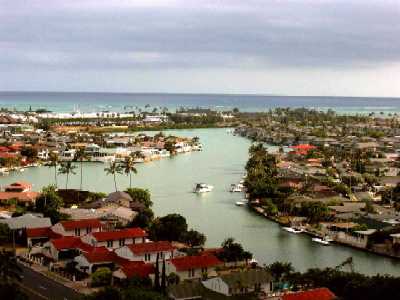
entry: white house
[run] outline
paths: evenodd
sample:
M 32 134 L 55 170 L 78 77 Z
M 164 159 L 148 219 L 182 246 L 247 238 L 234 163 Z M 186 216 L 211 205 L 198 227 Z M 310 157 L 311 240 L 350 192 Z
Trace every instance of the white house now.
M 222 294 L 226 296 L 231 296 L 251 293 L 254 292 L 263 292 L 268 293 L 272 291 L 272 279 L 270 273 L 265 270 L 261 269 L 253 269 L 245 271 L 239 272 L 234 272 L 202 281 L 203 286 L 215 292 Z
M 80 220 L 76 220 L 62 221 L 56 224 L 52 227 L 52 231 L 59 234 L 63 236 L 83 236 L 93 232 L 97 232 L 101 231 L 102 223 L 97 219 L 84 219 Z
M 128 245 L 115 250 L 115 253 L 119 256 L 127 259 L 131 261 L 141 261 L 154 263 L 156 262 L 157 254 L 159 255 L 159 259 L 165 259 L 167 260 L 175 257 L 177 252 L 175 247 L 171 243 L 167 241 L 161 241 L 157 242 L 152 242 L 136 244 Z
M 213 255 L 197 255 L 195 256 L 187 256 L 177 257 L 170 259 L 166 261 L 166 274 L 176 273 L 179 277 L 181 281 L 188 279 L 200 279 L 206 276 L 207 277 L 216 276 L 215 268 L 223 264 L 222 262 Z
M 140 228 L 127 228 L 122 230 L 112 231 L 92 232 L 82 237 L 82 241 L 94 247 L 106 247 L 109 249 L 114 249 L 128 245 L 142 243 L 144 243 L 147 236 L 147 232 Z

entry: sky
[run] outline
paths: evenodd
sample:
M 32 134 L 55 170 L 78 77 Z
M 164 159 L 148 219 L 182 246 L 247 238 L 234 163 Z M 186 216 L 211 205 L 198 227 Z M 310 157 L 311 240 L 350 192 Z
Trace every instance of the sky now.
M 227 93 L 336 96 L 367 96 L 400 97 L 400 0 L 248 0 L 78 0 L 0 0 L 0 90 L 41 91 L 153 92 L 186 93 Z

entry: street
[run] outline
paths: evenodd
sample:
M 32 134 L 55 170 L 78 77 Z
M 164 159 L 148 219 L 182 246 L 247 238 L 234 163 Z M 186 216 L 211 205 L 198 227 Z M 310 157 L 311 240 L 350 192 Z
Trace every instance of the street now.
M 79 299 L 81 295 L 73 290 L 43 275 L 30 269 L 21 264 L 19 264 L 22 270 L 22 274 L 23 278 L 19 284 L 24 291 L 29 295 L 29 299 L 36 300 L 42 300 L 46 299 L 51 300 L 74 300 Z

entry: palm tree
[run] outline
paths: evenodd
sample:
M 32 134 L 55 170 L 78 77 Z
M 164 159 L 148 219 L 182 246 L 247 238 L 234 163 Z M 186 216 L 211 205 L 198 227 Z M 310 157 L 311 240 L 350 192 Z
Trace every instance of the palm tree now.
M 135 166 L 134 159 L 136 157 L 132 156 L 134 155 L 133 153 L 131 156 L 127 156 L 124 161 L 123 164 L 124 173 L 127 175 L 129 175 L 129 188 L 133 187 L 132 186 L 132 173 L 137 174 L 137 170 Z
M 116 175 L 117 173 L 121 174 L 122 172 L 122 170 L 121 166 L 114 161 L 114 162 L 111 163 L 109 167 L 104 169 L 107 175 L 113 175 L 114 181 L 115 189 L 116 193 L 118 191 L 116 179 Z
M 55 184 L 56 188 L 58 184 L 57 175 L 57 169 L 59 161 L 58 156 L 58 154 L 54 152 L 51 152 L 49 155 L 49 167 L 54 167 L 54 174 Z
M 83 162 L 84 160 L 88 160 L 90 158 L 86 152 L 85 153 L 84 149 L 79 149 L 76 153 L 74 159 L 74 161 L 79 161 L 80 163 L 80 190 L 82 190 L 83 176 Z
M 73 170 L 77 168 L 75 165 L 73 165 L 71 161 L 66 161 L 68 162 L 62 162 L 59 170 L 59 174 L 66 174 L 66 185 L 65 189 L 69 188 L 68 187 L 69 178 L 69 174 L 75 174 L 77 173 Z

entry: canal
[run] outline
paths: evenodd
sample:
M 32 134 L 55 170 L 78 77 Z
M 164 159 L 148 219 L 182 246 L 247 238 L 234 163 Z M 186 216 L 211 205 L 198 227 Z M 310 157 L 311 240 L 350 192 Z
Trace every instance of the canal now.
M 214 247 L 220 245 L 225 238 L 232 237 L 243 244 L 245 248 L 252 252 L 260 263 L 270 263 L 276 261 L 290 261 L 299 270 L 315 267 L 334 267 L 349 257 L 353 257 L 356 271 L 368 274 L 385 273 L 400 276 L 400 261 L 363 252 L 337 245 L 327 247 L 314 244 L 308 236 L 291 234 L 281 230 L 278 225 L 255 214 L 244 207 L 235 206 L 235 202 L 243 198 L 242 194 L 233 194 L 228 191 L 230 184 L 241 180 L 244 166 L 248 157 L 248 149 L 250 142 L 246 139 L 233 136 L 224 129 L 196 129 L 192 130 L 167 131 L 168 133 L 180 136 L 199 137 L 204 146 L 204 151 L 184 154 L 161 160 L 137 165 L 138 173 L 133 180 L 134 186 L 147 188 L 151 191 L 155 214 L 161 216 L 170 213 L 178 213 L 186 217 L 190 227 L 205 233 L 207 237 L 207 246 Z M 105 174 L 104 170 L 105 165 L 96 163 L 85 163 L 84 168 L 84 189 L 102 192 L 111 192 L 114 188 L 112 177 Z M 6 177 L 0 178 L 0 186 L 19 180 L 25 180 L 33 183 L 36 191 L 43 186 L 54 183 L 53 169 L 46 167 L 28 169 L 21 173 L 13 173 Z M 213 185 L 215 189 L 210 193 L 200 196 L 191 192 L 196 182 L 203 182 Z M 125 189 L 129 184 L 128 176 L 120 175 L 117 177 L 119 189 Z M 71 176 L 69 187 L 79 188 L 79 168 L 76 175 Z M 59 186 L 65 186 L 65 177 L 59 175 Z

